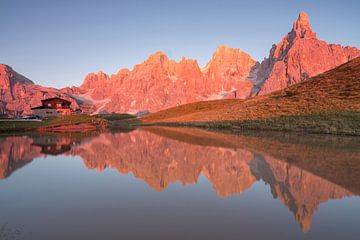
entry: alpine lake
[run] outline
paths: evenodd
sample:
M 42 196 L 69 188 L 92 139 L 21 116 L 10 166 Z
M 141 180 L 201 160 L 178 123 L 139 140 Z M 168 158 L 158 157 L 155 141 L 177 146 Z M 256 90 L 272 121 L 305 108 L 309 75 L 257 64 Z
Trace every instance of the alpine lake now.
M 85 133 L 36 133 L 0 135 L 0 239 L 29 239 L 33 240 L 56 239 L 360 239 L 360 137 L 270 132 L 223 132 L 192 128 L 156 127 L 143 127 L 124 131 L 91 132 Z

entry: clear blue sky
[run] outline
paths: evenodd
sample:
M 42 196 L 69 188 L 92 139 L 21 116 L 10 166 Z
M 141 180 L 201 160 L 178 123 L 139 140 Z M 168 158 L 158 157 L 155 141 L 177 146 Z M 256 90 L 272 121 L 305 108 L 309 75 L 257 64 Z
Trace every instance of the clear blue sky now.
M 360 47 L 360 1 L 305 0 L 301 1 L 267 1 L 253 0 L 243 1 L 237 0 L 199 1 L 193 0 L 135 1 L 74 1 L 0 0 L 0 62 L 12 66 L 15 70 L 42 85 L 58 87 L 81 84 L 87 73 L 102 70 L 108 73 L 114 73 L 121 68 L 132 68 L 134 64 L 142 62 L 151 54 L 159 50 L 163 51 L 171 58 L 178 60 L 183 56 L 197 59 L 202 68 L 210 58 L 217 46 L 222 44 L 241 49 L 257 60 L 261 60 L 267 55 L 272 44 L 278 42 L 291 28 L 300 11 L 305 10 L 309 15 L 313 30 L 317 33 L 319 38 L 329 42 Z

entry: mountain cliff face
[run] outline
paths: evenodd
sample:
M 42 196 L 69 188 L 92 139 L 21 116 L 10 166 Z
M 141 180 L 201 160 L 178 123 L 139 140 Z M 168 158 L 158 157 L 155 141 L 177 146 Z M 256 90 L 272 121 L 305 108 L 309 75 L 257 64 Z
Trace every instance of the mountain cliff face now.
M 56 97 L 60 97 L 68 100 L 72 102 L 71 107 L 74 109 L 79 108 L 82 103 L 80 101 L 76 101 L 75 99 L 55 88 L 45 87 L 37 85 L 27 78 L 19 74 L 10 67 L 4 64 L 0 64 L 0 114 L 9 114 L 10 116 L 25 115 L 31 114 L 31 108 L 41 105 L 41 100 L 47 98 Z
M 212 58 L 203 70 L 205 77 L 208 81 L 208 85 L 211 91 L 215 93 L 220 90 L 228 92 L 230 89 L 230 94 L 236 90 L 237 97 L 243 99 L 247 97 L 253 85 L 250 81 L 246 80 L 246 79 L 255 63 L 251 56 L 244 52 L 239 49 L 231 48 L 224 46 L 220 46 L 214 54 Z
M 353 59 L 360 56 L 360 50 L 353 47 L 343 47 L 337 44 L 328 44 L 324 41 L 317 39 L 316 33 L 312 31 L 307 13 L 301 12 L 291 31 L 277 45 L 273 45 L 270 51 L 269 57 L 260 64 L 259 62 L 253 67 L 252 72 L 248 78 L 254 82 L 254 87 L 252 91 L 252 95 L 260 94 L 261 95 L 285 88 L 294 84 L 298 83 L 311 77 L 336 67 Z
M 128 112 L 133 113 L 144 110 L 152 111 L 157 111 L 162 109 L 196 101 L 231 97 L 235 97 L 234 90 L 239 98 L 244 98 L 249 95 L 252 85 L 246 78 L 255 62 L 250 56 L 240 50 L 221 46 L 216 51 L 204 70 L 201 70 L 196 60 L 183 58 L 178 62 L 170 59 L 162 52 L 155 53 L 142 63 L 135 66 L 133 70 L 123 69 L 116 74 L 110 76 L 102 72 L 94 73 L 89 74 L 85 79 L 83 84 L 78 88 L 73 89 L 73 93 L 81 94 L 80 96 L 89 100 L 97 106 L 97 112 Z

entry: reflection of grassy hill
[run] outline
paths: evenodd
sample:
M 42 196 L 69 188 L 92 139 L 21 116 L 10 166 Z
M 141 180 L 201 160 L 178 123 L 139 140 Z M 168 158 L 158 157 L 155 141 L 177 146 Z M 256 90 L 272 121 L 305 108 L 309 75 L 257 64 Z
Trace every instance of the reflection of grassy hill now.
M 176 128 L 163 126 L 159 127 L 155 126 L 151 126 L 149 127 L 145 127 L 146 131 L 168 138 L 196 145 L 205 146 L 219 147 L 230 148 L 234 148 L 234 149 L 239 147 L 238 143 L 234 142 L 234 138 L 228 137 L 232 135 L 226 135 L 219 132 L 205 130 L 197 128 Z
M 172 108 L 158 112 L 142 118 L 142 121 L 147 124 L 154 123 L 171 123 L 209 127 L 235 127 L 255 129 L 290 130 L 295 130 L 313 132 L 340 133 L 360 135 L 360 57 L 349 62 L 334 69 L 282 90 L 263 96 L 256 97 L 246 100 L 223 100 L 194 103 Z

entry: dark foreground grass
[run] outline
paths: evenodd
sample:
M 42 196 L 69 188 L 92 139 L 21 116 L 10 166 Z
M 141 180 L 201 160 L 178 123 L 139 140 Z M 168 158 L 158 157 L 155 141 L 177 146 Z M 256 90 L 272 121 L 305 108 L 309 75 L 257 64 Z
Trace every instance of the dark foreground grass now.
M 282 131 L 315 133 L 345 135 L 353 135 L 360 136 L 360 112 L 335 112 L 330 113 L 320 113 L 308 115 L 288 116 L 277 117 L 265 119 L 253 120 L 230 121 L 214 122 L 186 122 L 164 123 L 149 124 L 151 125 L 174 126 L 199 127 L 204 128 L 226 129 L 239 130 L 259 130 Z
M 96 116 L 104 119 L 110 121 L 116 121 L 132 119 L 136 118 L 136 116 L 130 114 L 122 113 L 124 114 L 113 113 L 111 114 L 99 114 L 94 116 Z
M 44 126 L 44 122 L 23 121 L 0 121 L 0 132 L 4 132 L 21 131 L 25 131 L 38 128 L 39 127 Z
M 23 131 L 21 132 L 29 131 L 33 131 L 41 127 L 53 127 L 84 124 L 96 126 L 101 128 L 106 127 L 108 123 L 107 120 L 97 116 L 81 115 L 70 115 L 68 116 L 62 116 L 50 119 L 45 120 L 40 122 L 32 121 L 0 121 L 0 132 L 16 132 Z

